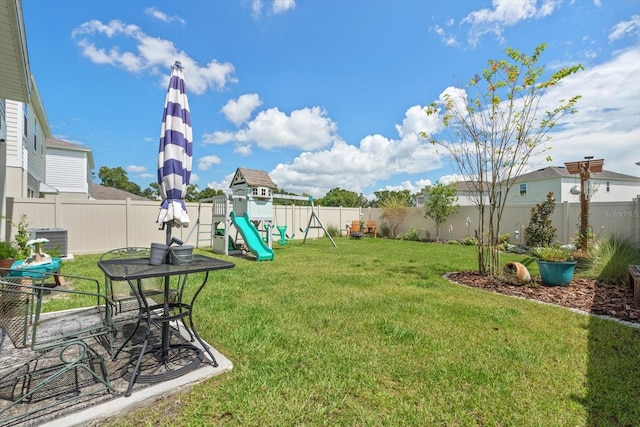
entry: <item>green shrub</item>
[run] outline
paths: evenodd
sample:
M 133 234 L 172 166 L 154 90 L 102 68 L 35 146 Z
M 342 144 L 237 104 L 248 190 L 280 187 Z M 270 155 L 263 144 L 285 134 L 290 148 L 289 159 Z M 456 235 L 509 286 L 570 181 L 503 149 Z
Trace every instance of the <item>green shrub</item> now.
M 509 233 L 504 233 L 499 235 L 499 243 L 501 244 L 508 243 L 511 237 Z
M 474 246 L 478 244 L 478 240 L 467 235 L 461 242 L 461 244 L 468 246 Z
M 556 207 L 553 192 L 549 192 L 544 202 L 536 204 L 536 206 L 531 208 L 531 215 L 529 224 L 525 230 L 527 246 L 536 247 L 550 246 L 555 239 L 557 229 L 552 226 L 552 222 L 550 218 Z
M 331 225 L 327 227 L 327 231 L 330 236 L 333 237 L 339 237 L 341 236 L 341 232 L 339 228 L 335 226 Z
M 410 227 L 407 233 L 397 235 L 397 239 L 400 240 L 417 241 L 421 241 L 420 233 L 414 226 L 410 226 Z
M 391 229 L 389 225 L 385 223 L 382 223 L 380 226 L 378 231 L 381 236 L 387 238 L 391 238 Z
M 522 247 L 509 243 L 504 243 L 499 246 L 499 247 L 501 251 L 506 252 L 517 254 L 529 254 L 529 252 L 527 248 Z
M 628 265 L 640 265 L 640 252 L 629 239 L 619 235 L 609 235 L 592 246 L 589 255 L 589 266 L 586 272 L 587 276 L 594 278 L 607 283 L 622 284 L 626 284 L 628 277 Z

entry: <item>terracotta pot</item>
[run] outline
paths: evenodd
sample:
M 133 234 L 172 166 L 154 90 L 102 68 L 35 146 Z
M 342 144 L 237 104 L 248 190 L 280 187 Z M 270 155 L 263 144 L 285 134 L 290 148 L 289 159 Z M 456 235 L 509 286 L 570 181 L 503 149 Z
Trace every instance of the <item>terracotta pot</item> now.
M 4 259 L 0 260 L 0 270 L 0 276 L 4 276 L 4 275 L 9 272 L 3 269 L 10 269 L 12 266 L 15 260 L 12 258 L 8 259 Z
M 519 282 L 524 283 L 530 282 L 531 278 L 530 274 L 527 268 L 522 264 L 518 262 L 509 262 L 503 267 L 502 274 L 510 278 L 515 279 Z

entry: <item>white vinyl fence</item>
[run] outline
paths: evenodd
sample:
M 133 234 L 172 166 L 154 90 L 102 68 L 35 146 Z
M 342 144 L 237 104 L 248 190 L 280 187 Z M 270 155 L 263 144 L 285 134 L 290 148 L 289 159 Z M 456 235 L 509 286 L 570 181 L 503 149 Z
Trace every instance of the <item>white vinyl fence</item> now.
M 130 246 L 149 246 L 153 242 L 165 242 L 165 232 L 155 223 L 159 209 L 159 201 L 110 201 L 82 200 L 58 197 L 44 199 L 22 198 L 6 198 L 6 216 L 17 223 L 24 213 L 31 229 L 53 228 L 66 230 L 68 254 L 103 253 L 115 248 Z M 640 242 L 640 196 L 631 202 L 590 203 L 590 223 L 596 236 L 615 233 L 630 237 L 635 243 Z M 212 205 L 203 203 L 199 209 L 198 203 L 186 203 L 192 224 L 186 229 L 173 228 L 173 235 L 192 245 L 200 247 L 211 247 L 211 237 L 213 210 Z M 346 236 L 346 226 L 355 220 L 376 220 L 379 233 L 381 229 L 381 208 L 365 208 L 316 207 L 316 213 L 325 227 L 339 230 Z M 292 204 L 284 206 L 274 206 L 274 225 L 287 227 L 288 238 L 302 239 L 311 217 L 311 207 Z M 441 226 L 440 235 L 441 240 L 461 240 L 467 235 L 474 236 L 478 225 L 478 215 L 476 207 L 461 207 Z M 552 218 L 558 240 L 568 243 L 576 237 L 579 222 L 580 204 L 566 202 L 557 206 Z M 507 206 L 500 227 L 500 233 L 510 233 L 510 241 L 515 244 L 525 244 L 524 231 L 529 222 L 531 205 Z M 432 239 L 436 236 L 434 221 L 425 218 L 423 208 L 411 208 L 410 213 L 398 229 L 398 233 L 405 233 L 413 226 L 425 238 L 427 231 Z M 7 226 L 1 240 L 13 240 L 16 229 Z M 308 238 L 318 238 L 323 236 L 323 231 L 318 228 L 309 230 Z M 233 238 L 236 232 L 232 229 L 229 234 Z M 274 246 L 278 239 L 274 235 Z

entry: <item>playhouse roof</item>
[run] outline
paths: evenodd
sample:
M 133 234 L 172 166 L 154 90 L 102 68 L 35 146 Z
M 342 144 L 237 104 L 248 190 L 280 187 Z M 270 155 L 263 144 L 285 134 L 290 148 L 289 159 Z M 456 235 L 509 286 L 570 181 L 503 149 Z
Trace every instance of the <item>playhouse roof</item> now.
M 263 171 L 256 170 L 243 168 L 238 168 L 231 182 L 230 187 L 231 188 L 239 184 L 245 184 L 251 187 L 265 187 L 273 189 L 277 189 L 277 186 L 271 179 L 267 172 Z

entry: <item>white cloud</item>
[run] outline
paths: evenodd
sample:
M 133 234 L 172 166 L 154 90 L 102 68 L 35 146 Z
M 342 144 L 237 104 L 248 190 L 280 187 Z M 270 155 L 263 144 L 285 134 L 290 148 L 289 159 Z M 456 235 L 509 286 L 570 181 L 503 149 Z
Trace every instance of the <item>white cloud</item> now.
M 205 156 L 198 159 L 198 169 L 201 170 L 209 170 L 213 165 L 222 163 L 221 162 L 221 160 L 218 156 L 214 155 L 208 155 L 210 156 Z
M 212 60 L 202 67 L 183 51 L 178 49 L 171 41 L 149 36 L 142 31 L 138 26 L 124 23 L 116 19 L 105 24 L 98 20 L 90 20 L 75 28 L 72 32 L 72 37 L 78 39 L 77 43 L 82 49 L 83 55 L 95 63 L 109 65 L 135 73 L 147 72 L 155 75 L 160 73 L 162 86 L 167 86 L 170 77 L 169 68 L 176 60 L 180 61 L 185 69 L 185 77 L 189 91 L 195 94 L 203 94 L 209 89 L 221 90 L 225 88 L 228 83 L 233 83 L 238 80 L 233 76 L 235 69 L 232 63 L 221 63 L 216 60 Z M 135 49 L 125 52 L 123 46 L 135 44 Z M 98 42 L 109 46 L 99 47 Z
M 249 156 L 252 154 L 252 150 L 250 145 L 237 145 L 234 149 L 234 153 L 238 154 L 244 157 Z
M 609 41 L 615 41 L 623 38 L 629 36 L 635 35 L 640 37 L 640 15 L 633 15 L 630 20 L 620 22 L 613 27 L 612 31 L 609 35 Z
M 208 188 L 211 188 L 217 190 L 219 189 L 228 192 L 230 191 L 229 187 L 232 179 L 235 174 L 235 171 L 225 176 L 223 180 L 221 182 L 215 181 L 209 182 L 207 185 Z
M 156 175 L 154 175 L 150 173 L 142 173 L 136 176 L 140 179 L 149 179 L 156 178 Z
M 257 94 L 246 94 L 241 96 L 236 100 L 230 100 L 223 106 L 222 111 L 226 119 L 238 126 L 247 121 L 250 117 L 253 111 L 262 104 L 262 102 Z
M 457 174 L 447 174 L 449 175 L 444 175 L 439 178 L 437 182 L 444 184 L 448 184 L 459 181 L 465 181 L 466 179 L 463 175 Z
M 399 139 L 390 139 L 380 135 L 369 135 L 362 139 L 359 146 L 355 146 L 338 139 L 327 149 L 314 152 L 307 151 L 302 153 L 289 164 L 279 164 L 269 174 L 280 188 L 297 193 L 307 193 L 319 198 L 335 187 L 346 188 L 352 191 L 359 192 L 380 180 L 384 180 L 401 173 L 423 173 L 440 167 L 440 160 L 433 146 L 419 136 L 419 132 L 423 130 L 434 132 L 438 130 L 440 125 L 433 118 L 428 117 L 421 106 L 413 106 L 407 110 L 402 125 L 396 126 Z M 412 187 L 408 181 L 402 184 L 404 189 Z
M 158 20 L 169 23 L 174 22 L 179 22 L 186 25 L 186 21 L 178 16 L 174 15 L 175 16 L 169 16 L 165 13 L 153 7 L 147 7 L 144 12 L 148 15 Z
M 246 123 L 245 127 L 234 132 L 228 131 L 217 131 L 203 135 L 203 143 L 222 144 L 233 142 L 243 146 L 254 144 L 265 149 L 284 148 L 296 148 L 302 150 L 315 150 L 328 146 L 336 138 L 337 125 L 329 119 L 326 112 L 319 107 L 312 107 L 292 111 L 289 116 L 275 108 L 273 108 L 259 112 L 253 120 Z
M 295 8 L 296 5 L 295 0 L 272 0 L 270 9 L 271 13 L 275 15 L 284 13 Z M 261 16 L 264 5 L 264 0 L 251 0 L 251 13 L 253 17 L 257 19 Z
M 430 28 L 430 30 L 436 33 L 440 38 L 443 43 L 447 46 L 455 46 L 459 44 L 455 35 L 449 34 L 445 31 L 445 29 L 438 25 L 434 25 L 436 26 Z M 447 21 L 447 26 L 453 25 L 453 20 Z
M 200 176 L 195 173 L 191 173 L 189 183 L 192 184 L 197 184 L 200 180 Z
M 272 5 L 272 10 L 274 14 L 279 14 L 295 8 L 295 0 L 273 0 Z
M 421 189 L 425 187 L 430 186 L 433 184 L 431 180 L 429 179 L 421 179 L 416 181 L 416 184 L 419 189 Z
M 559 4 L 560 0 L 542 0 L 538 8 L 538 0 L 492 0 L 492 9 L 486 8 L 471 12 L 462 21 L 463 24 L 469 24 L 471 27 L 468 34 L 468 40 L 471 45 L 475 46 L 481 37 L 488 34 L 494 34 L 501 43 L 504 42 L 503 33 L 505 27 L 514 25 L 522 20 L 537 19 L 550 15 Z
M 132 173 L 139 173 L 144 172 L 147 170 L 145 166 L 132 165 L 128 165 L 127 167 L 126 165 L 126 171 Z

